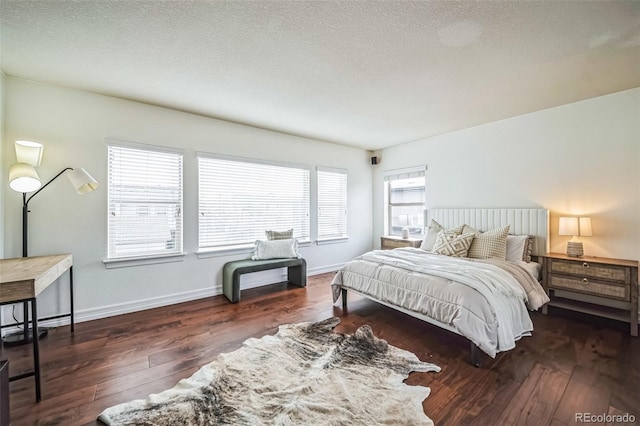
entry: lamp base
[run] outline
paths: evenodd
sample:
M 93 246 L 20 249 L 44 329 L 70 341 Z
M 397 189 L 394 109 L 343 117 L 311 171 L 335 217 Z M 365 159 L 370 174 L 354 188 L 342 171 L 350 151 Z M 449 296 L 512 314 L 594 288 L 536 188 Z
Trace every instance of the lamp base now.
M 569 241 L 567 244 L 567 255 L 571 257 L 580 257 L 584 254 L 582 242 L 573 242 Z
M 11 333 L 6 335 L 2 337 L 2 344 L 6 346 L 17 346 L 29 343 L 31 343 L 33 338 L 32 328 L 29 328 L 27 332 L 27 337 L 25 340 L 24 333 L 22 330 Z M 37 332 L 38 338 L 45 336 L 48 332 L 48 328 L 44 327 L 39 327 Z

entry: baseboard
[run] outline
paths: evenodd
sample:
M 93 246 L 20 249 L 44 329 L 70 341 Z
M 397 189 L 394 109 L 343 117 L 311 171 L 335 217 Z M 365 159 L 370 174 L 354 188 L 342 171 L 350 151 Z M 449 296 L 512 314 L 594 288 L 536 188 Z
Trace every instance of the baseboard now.
M 176 304 L 214 296 L 222 294 L 222 283 L 213 287 L 172 294 L 165 296 L 157 297 L 81 310 L 75 311 L 75 322 L 77 323 L 94 320 Z M 245 275 L 241 279 L 241 289 L 249 289 L 287 280 L 286 267 L 281 270 L 269 271 Z M 307 269 L 307 276 L 312 276 L 339 270 L 345 263 Z M 56 327 L 70 324 L 69 317 L 46 321 L 39 321 L 39 326 L 48 327 Z M 18 328 L 8 327 L 2 330 L 4 334 L 17 330 Z
M 308 276 L 312 276 L 322 274 L 324 273 L 335 272 L 342 268 L 347 263 L 345 262 L 341 263 L 332 265 L 328 265 L 321 267 L 312 268 L 307 270 L 307 274 Z

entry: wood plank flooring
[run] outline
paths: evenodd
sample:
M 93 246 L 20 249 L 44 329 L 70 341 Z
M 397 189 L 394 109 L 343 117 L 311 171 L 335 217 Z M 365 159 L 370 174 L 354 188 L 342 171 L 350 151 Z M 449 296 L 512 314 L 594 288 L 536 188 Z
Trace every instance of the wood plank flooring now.
M 346 311 L 331 302 L 330 283 L 333 273 L 309 277 L 306 289 L 282 283 L 244 291 L 240 303 L 231 304 L 221 296 L 89 322 L 78 323 L 74 335 L 69 334 L 69 327 L 54 328 L 41 340 L 42 402 L 35 403 L 34 380 L 30 378 L 11 383 L 11 417 L 13 425 L 94 425 L 100 412 L 110 406 L 169 388 L 215 358 L 219 353 L 233 351 L 246 339 L 275 333 L 279 324 L 322 320 L 331 316 L 340 317 L 342 322 L 335 331 L 351 333 L 364 324 L 371 325 L 376 335 L 394 345 L 413 352 L 422 360 L 442 366 L 440 373 L 412 373 L 406 383 L 431 387 L 431 394 L 423 404 L 425 412 L 438 425 L 568 425 L 576 423 L 575 413 L 608 414 L 633 414 L 638 425 L 640 417 L 640 339 L 629 337 L 627 325 L 555 309 L 548 316 L 533 312 L 534 336 L 521 339 L 514 350 L 499 355 L 494 359 L 483 356 L 483 368 L 477 369 L 469 365 L 469 343 L 462 338 L 352 294 Z M 2 348 L 0 358 L 10 360 L 11 375 L 31 369 L 31 346 Z

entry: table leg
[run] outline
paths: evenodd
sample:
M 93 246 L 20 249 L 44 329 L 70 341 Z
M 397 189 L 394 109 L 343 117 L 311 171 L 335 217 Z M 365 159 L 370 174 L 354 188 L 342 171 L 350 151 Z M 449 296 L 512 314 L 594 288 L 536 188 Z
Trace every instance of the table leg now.
M 74 300 L 73 291 L 74 293 L 73 286 L 73 266 L 71 266 L 69 270 L 70 272 L 69 278 L 70 288 L 70 315 L 71 327 L 70 329 L 73 334 L 74 330 Z
M 23 302 L 23 344 L 24 344 L 28 343 L 29 337 L 29 308 L 28 301 L 26 300 L 24 301 Z
M 36 298 L 31 299 L 32 313 L 33 339 L 32 337 L 33 345 L 33 351 L 34 371 L 35 375 L 36 397 L 36 402 L 41 402 L 41 392 L 40 373 L 39 350 L 39 342 L 37 330 L 38 330 L 37 307 Z

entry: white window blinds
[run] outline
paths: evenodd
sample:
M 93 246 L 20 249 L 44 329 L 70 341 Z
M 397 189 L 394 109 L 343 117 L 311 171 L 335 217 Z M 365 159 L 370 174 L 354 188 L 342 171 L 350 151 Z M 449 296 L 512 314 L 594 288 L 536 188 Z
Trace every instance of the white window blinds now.
M 112 259 L 142 256 L 182 253 L 183 156 L 181 152 L 151 148 L 115 144 L 109 143 L 108 151 L 108 258 Z
M 293 236 L 301 240 L 308 240 L 310 235 L 309 214 L 309 170 L 304 167 L 272 164 L 251 160 L 198 154 L 199 191 L 199 249 L 252 244 L 259 239 L 265 239 L 265 230 L 283 231 L 293 228 Z
M 389 171 L 384 174 L 385 235 L 401 235 L 403 229 L 407 228 L 411 236 L 418 237 L 423 236 L 424 224 L 424 215 L 426 187 L 425 173 L 426 167 L 422 166 L 413 168 Z
M 347 170 L 341 170 L 317 167 L 317 174 L 318 198 L 318 239 L 347 238 Z

